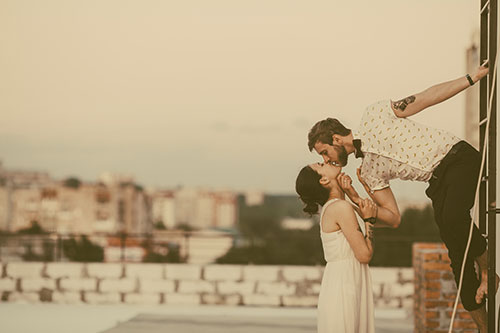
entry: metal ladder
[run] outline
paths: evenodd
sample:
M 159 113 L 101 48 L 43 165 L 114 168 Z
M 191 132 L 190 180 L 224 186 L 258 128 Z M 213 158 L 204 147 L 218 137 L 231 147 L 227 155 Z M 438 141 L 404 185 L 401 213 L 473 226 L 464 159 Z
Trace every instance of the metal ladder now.
M 488 242 L 488 295 L 496 295 L 495 287 L 496 271 L 496 218 L 500 211 L 496 206 L 496 142 L 497 138 L 496 117 L 497 89 L 490 90 L 494 83 L 491 72 L 487 80 L 481 80 L 479 89 L 480 93 L 479 103 L 480 149 L 481 155 L 486 148 L 487 152 L 487 162 L 484 167 L 482 181 L 480 186 L 479 207 L 479 228 L 482 234 L 486 234 Z M 494 62 L 497 55 L 497 19 L 498 13 L 497 0 L 480 0 L 480 61 L 486 59 L 490 59 L 489 66 L 491 70 L 495 68 Z M 497 314 L 495 297 L 493 296 L 488 298 L 487 304 L 488 318 L 488 333 L 495 333 L 495 324 L 499 325 L 496 321 Z M 490 98 L 492 98 L 492 105 L 488 143 L 487 147 L 483 147 L 487 122 L 487 105 Z

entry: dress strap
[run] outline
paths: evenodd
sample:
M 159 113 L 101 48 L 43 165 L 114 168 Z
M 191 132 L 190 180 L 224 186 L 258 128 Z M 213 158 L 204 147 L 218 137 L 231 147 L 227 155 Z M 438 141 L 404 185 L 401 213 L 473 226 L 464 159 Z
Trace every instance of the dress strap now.
M 319 220 L 320 226 L 320 231 L 322 231 L 322 221 L 324 213 L 327 207 L 336 201 L 340 199 L 336 198 L 333 198 L 333 199 L 327 201 L 322 207 L 320 218 L 320 222 Z

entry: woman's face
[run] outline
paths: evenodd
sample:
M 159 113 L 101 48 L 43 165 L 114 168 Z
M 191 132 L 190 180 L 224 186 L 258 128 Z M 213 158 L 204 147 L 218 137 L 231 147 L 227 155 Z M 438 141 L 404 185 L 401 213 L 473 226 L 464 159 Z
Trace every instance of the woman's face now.
M 317 162 L 319 163 L 314 163 L 309 165 L 310 167 L 320 175 L 327 178 L 331 181 L 336 181 L 337 176 L 338 176 L 341 171 L 342 167 L 334 165 L 327 163 Z

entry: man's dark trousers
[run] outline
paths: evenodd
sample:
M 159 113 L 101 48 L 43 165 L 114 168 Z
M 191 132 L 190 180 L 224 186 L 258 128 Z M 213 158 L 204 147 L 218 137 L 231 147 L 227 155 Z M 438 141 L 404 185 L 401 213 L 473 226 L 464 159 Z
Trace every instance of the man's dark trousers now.
M 458 286 L 463 258 L 469 234 L 471 219 L 471 210 L 474 204 L 475 195 L 480 167 L 481 159 L 479 152 L 464 140 L 454 145 L 435 170 L 429 182 L 430 184 L 426 191 L 427 196 L 432 200 L 435 218 L 442 239 L 448 249 L 455 280 Z M 473 234 L 464 272 L 463 283 L 460 295 L 464 308 L 469 311 L 477 310 L 485 303 L 476 304 L 475 297 L 480 282 L 474 267 L 474 259 L 484 253 L 486 249 L 486 242 L 474 224 Z

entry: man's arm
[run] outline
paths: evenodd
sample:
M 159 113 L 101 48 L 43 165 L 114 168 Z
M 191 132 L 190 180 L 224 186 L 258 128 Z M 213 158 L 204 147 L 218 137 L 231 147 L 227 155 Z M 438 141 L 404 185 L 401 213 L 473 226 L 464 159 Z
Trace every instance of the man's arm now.
M 398 206 L 392 191 L 390 187 L 387 187 L 380 190 L 371 191 L 370 187 L 366 183 L 361 176 L 361 168 L 357 168 L 357 175 L 358 179 L 363 186 L 366 192 L 370 197 L 377 205 L 378 209 L 377 214 L 377 222 L 375 225 L 376 227 L 389 226 L 387 227 L 397 228 L 401 222 L 401 218 Z
M 405 118 L 415 114 L 429 107 L 442 102 L 454 96 L 469 87 L 471 85 L 465 75 L 457 79 L 435 85 L 417 94 L 409 96 L 401 100 L 395 101 L 391 101 L 392 108 L 396 116 L 400 118 Z M 489 71 L 487 61 L 482 66 L 478 67 L 475 73 L 471 75 L 471 79 L 475 84 L 477 82 L 487 75 Z
M 399 226 L 400 222 L 400 213 L 394 196 L 392 191 L 389 187 L 372 192 L 368 186 L 360 176 L 360 169 L 358 168 L 357 172 L 358 178 L 372 200 L 376 203 L 378 208 L 377 213 L 377 222 L 376 227 L 387 227 L 387 226 L 395 228 Z M 357 192 L 352 185 L 352 179 L 342 171 L 337 178 L 338 183 L 353 203 L 360 206 L 362 200 Z
M 392 191 L 390 187 L 388 187 L 383 189 L 374 191 L 373 193 L 369 192 L 368 193 L 373 201 L 377 204 L 378 208 L 377 215 L 377 222 L 375 226 L 380 226 L 379 223 L 381 223 L 385 225 L 393 228 L 397 228 L 401 222 L 401 218 L 398 206 Z

